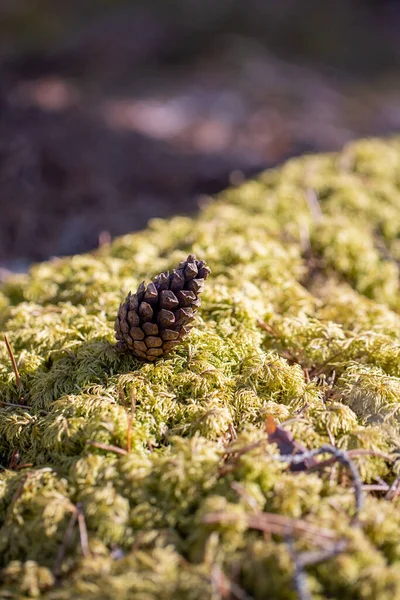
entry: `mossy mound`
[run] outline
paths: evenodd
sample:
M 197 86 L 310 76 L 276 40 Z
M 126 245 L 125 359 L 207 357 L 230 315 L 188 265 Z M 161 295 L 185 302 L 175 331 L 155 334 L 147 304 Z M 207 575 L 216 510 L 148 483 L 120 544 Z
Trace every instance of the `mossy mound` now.
M 313 598 L 368 599 L 400 599 L 400 501 L 394 488 L 387 498 L 385 485 L 391 486 L 398 474 L 400 375 L 400 141 L 367 140 L 348 145 L 341 154 L 303 157 L 222 194 L 203 209 L 199 217 L 153 221 L 146 231 L 118 239 L 94 253 L 36 265 L 27 276 L 12 276 L 0 290 L 0 328 L 9 336 L 23 384 L 19 392 L 5 345 L 0 347 L 0 520 L 1 598 L 92 599 L 191 599 L 244 598 L 290 600 L 298 596 L 293 586 L 293 552 L 284 534 L 263 535 L 253 523 L 262 511 L 302 520 L 304 527 L 330 529 L 346 542 L 346 550 L 337 556 L 306 567 L 306 579 Z M 154 364 L 144 364 L 115 351 L 113 325 L 120 301 L 142 281 L 176 265 L 192 251 L 212 267 L 197 325 L 177 351 Z M 329 442 L 344 450 L 366 450 L 354 458 L 367 490 L 359 525 L 351 527 L 354 510 L 353 491 L 345 470 L 336 466 L 321 472 L 292 473 L 276 459 L 277 447 L 266 443 L 263 423 L 270 414 L 309 449 Z M 318 535 L 294 535 L 296 552 L 314 551 L 318 547 Z M 226 453 L 251 445 L 227 468 Z M 132 396 L 136 405 L 127 452 Z

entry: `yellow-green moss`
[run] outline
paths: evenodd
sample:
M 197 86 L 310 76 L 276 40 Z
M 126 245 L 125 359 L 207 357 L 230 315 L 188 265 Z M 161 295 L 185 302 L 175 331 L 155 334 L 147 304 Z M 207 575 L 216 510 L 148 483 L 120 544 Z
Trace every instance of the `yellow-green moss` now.
M 145 231 L 123 237 L 93 253 L 35 265 L 27 275 L 11 277 L 0 289 L 0 327 L 8 336 L 18 362 L 26 407 L 7 405 L 22 403 L 5 345 L 0 345 L 0 546 L 1 598 L 96 599 L 220 599 L 220 572 L 251 598 L 290 600 L 297 597 L 292 587 L 293 565 L 284 538 L 266 538 L 248 526 L 247 516 L 257 510 L 274 512 L 333 529 L 344 536 L 353 513 L 353 497 L 338 468 L 333 474 L 289 473 L 261 444 L 242 456 L 231 469 L 222 469 L 226 444 L 236 430 L 238 448 L 263 440 L 266 414 L 272 414 L 310 449 L 333 441 L 340 449 L 363 449 L 395 454 L 399 449 L 400 400 L 400 141 L 366 140 L 348 145 L 341 154 L 301 157 L 219 196 L 196 217 L 152 221 Z M 176 352 L 154 364 L 144 364 L 115 352 L 112 325 L 121 299 L 141 281 L 176 265 L 189 251 L 208 261 L 213 272 L 205 290 L 197 326 Z M 350 531 L 348 552 L 323 564 L 307 568 L 307 581 L 314 598 L 400 599 L 400 501 L 369 493 L 360 528 Z M 393 482 L 399 469 L 396 462 L 368 454 L 356 458 L 364 483 Z M 54 564 L 76 504 L 81 505 L 87 527 L 91 556 L 82 556 L 78 526 L 73 529 L 58 574 Z M 91 442 L 126 448 L 131 396 L 136 400 L 130 452 L 124 455 L 97 447 Z M 233 516 L 222 523 L 205 523 L 206 514 L 221 511 Z M 299 540 L 301 550 L 313 549 L 312 541 Z M 19 454 L 17 469 L 9 467 L 16 450 Z

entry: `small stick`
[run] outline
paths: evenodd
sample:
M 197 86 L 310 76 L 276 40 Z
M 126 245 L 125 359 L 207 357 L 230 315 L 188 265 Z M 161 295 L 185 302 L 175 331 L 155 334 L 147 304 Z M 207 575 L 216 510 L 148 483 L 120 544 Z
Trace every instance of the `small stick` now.
M 257 321 L 257 325 L 262 329 L 268 333 L 274 338 L 280 340 L 281 336 L 278 330 L 272 326 L 267 324 L 259 318 Z M 301 363 L 300 362 L 300 358 L 296 356 L 296 355 L 287 348 L 282 351 L 282 356 L 287 360 L 292 361 L 297 364 Z
M 76 507 L 74 507 L 71 517 L 66 530 L 64 534 L 62 542 L 59 548 L 53 568 L 53 573 L 56 577 L 60 574 L 62 563 L 64 559 L 66 551 L 72 535 L 74 527 L 76 523 L 78 516 L 78 511 Z
M 88 557 L 91 554 L 89 546 L 87 529 L 84 515 L 83 511 L 83 507 L 81 503 L 78 503 L 76 509 L 77 515 L 81 546 L 84 557 Z
M 294 567 L 293 584 L 298 596 L 299 600 L 312 600 L 308 589 L 305 572 L 304 573 L 303 565 L 299 559 L 295 549 L 293 539 L 291 535 L 286 535 L 286 542 L 288 546 L 289 551 Z
M 234 455 L 238 458 L 244 454 L 245 454 L 250 451 L 257 448 L 266 443 L 265 439 L 261 440 L 259 440 L 251 443 L 246 446 L 239 448 L 233 448 L 231 449 L 227 448 L 225 452 L 228 455 Z
M 365 484 L 367 485 L 363 485 L 362 488 L 365 491 L 384 491 L 388 492 L 390 489 L 389 485 L 387 484 Z
M 121 404 L 125 404 L 126 400 L 126 397 L 122 386 L 121 384 L 118 388 L 118 392 L 121 403 Z
M 116 453 L 117 454 L 124 455 L 124 456 L 128 454 L 127 450 L 124 449 L 113 445 L 109 445 L 91 440 L 87 440 L 87 444 L 88 444 L 97 448 Z
M 6 334 L 4 334 L 4 339 L 7 349 L 8 353 L 10 357 L 16 380 L 16 385 L 19 392 L 20 394 L 22 390 L 22 384 L 17 365 L 11 346 L 9 342 Z
M 127 442 L 126 449 L 127 453 L 130 453 L 131 451 L 131 441 L 132 425 L 133 417 L 131 412 L 128 416 L 127 435 Z
M 99 248 L 101 248 L 105 246 L 109 246 L 112 240 L 110 232 L 109 232 L 105 230 L 100 232 L 98 239 L 98 244 Z
M 20 459 L 20 455 L 18 450 L 16 449 L 14 449 L 10 460 L 9 467 L 8 467 L 10 470 L 15 469 Z
M 385 497 L 385 499 L 389 500 L 396 499 L 399 494 L 400 488 L 400 476 L 398 476 L 393 482 L 388 491 Z
M 311 377 L 315 378 L 322 374 L 325 368 L 326 367 L 334 360 L 343 354 L 347 349 L 348 348 L 342 348 L 342 349 L 332 355 L 330 355 L 328 359 L 323 362 L 320 366 L 311 372 Z
M 31 407 L 24 405 L 25 404 L 10 403 L 2 401 L 0 401 L 0 405 L 5 406 L 16 407 L 20 407 L 25 409 L 26 410 L 31 410 Z
M 259 511 L 258 505 L 256 499 L 247 491 L 243 485 L 236 481 L 233 481 L 231 484 L 232 489 L 238 494 L 238 496 L 242 498 L 255 513 L 258 513 Z
M 380 457 L 388 461 L 393 462 L 394 458 L 390 455 L 384 452 L 365 449 L 355 449 L 353 450 L 348 450 L 347 454 L 350 458 L 367 455 L 373 456 Z M 312 472 L 313 471 L 330 466 L 335 463 L 337 459 L 333 456 L 332 458 L 320 462 L 308 468 L 308 471 Z
M 338 468 L 337 470 L 338 464 L 336 463 L 335 462 L 332 466 L 332 467 L 329 478 L 329 484 L 331 488 L 334 485 L 337 475 Z
M 306 199 L 309 210 L 313 220 L 316 224 L 320 223 L 323 217 L 323 215 L 319 201 L 316 191 L 312 188 L 308 188 L 305 194 Z
M 28 472 L 21 481 L 12 499 L 11 504 L 12 505 L 14 505 L 20 497 L 23 491 L 25 484 L 28 479 L 30 475 Z
M 310 232 L 307 221 L 302 221 L 298 220 L 298 226 L 300 241 L 300 246 L 302 251 L 306 256 L 310 252 L 311 248 Z
M 283 536 L 290 530 L 294 534 L 300 535 L 309 540 L 323 547 L 327 547 L 331 548 L 333 543 L 338 541 L 336 533 L 332 530 L 320 528 L 302 519 L 295 519 L 274 513 L 258 512 L 260 513 L 246 515 L 247 519 L 247 526 L 252 529 Z M 213 513 L 208 513 L 203 517 L 202 522 L 206 524 L 225 523 L 234 523 L 240 518 L 238 515 L 228 514 L 221 511 Z
M 264 330 L 274 337 L 280 338 L 278 337 L 280 337 L 279 333 L 273 326 L 266 323 L 262 320 L 258 318 L 257 323 L 257 324 L 260 328 Z
M 334 438 L 332 433 L 328 425 L 326 425 L 326 429 L 330 444 L 334 447 L 336 446 Z
M 132 425 L 135 413 L 136 407 L 136 400 L 134 396 L 132 389 L 130 392 L 131 394 L 131 411 L 129 415 L 128 416 L 127 439 L 127 448 L 126 446 L 127 453 L 131 453 L 131 443 Z
M 231 598 L 235 598 L 238 600 L 254 600 L 253 597 L 249 596 L 243 589 L 225 575 L 222 570 L 218 565 L 213 565 L 211 572 L 211 577 L 212 583 L 214 583 L 220 598 L 228 600 Z
M 250 451 L 258 448 L 265 444 L 267 440 L 259 440 L 242 447 L 236 448 L 231 448 L 227 447 L 225 450 L 225 456 L 231 456 L 234 460 L 238 459 L 243 455 Z M 367 455 L 370 456 L 380 457 L 388 461 L 393 462 L 394 458 L 392 455 L 377 450 L 361 449 L 347 450 L 348 456 L 352 458 L 354 457 Z M 335 463 L 337 459 L 333 456 L 332 458 L 320 462 L 315 465 L 308 467 L 306 471 L 314 471 L 331 465 Z M 284 423 L 291 421 L 292 419 Z
M 229 423 L 228 429 L 231 440 L 232 441 L 236 440 L 237 438 L 237 433 L 233 423 L 231 423 L 233 422 Z
M 320 454 L 328 453 L 333 455 L 335 459 L 348 468 L 352 476 L 354 488 L 356 509 L 355 520 L 358 518 L 359 513 L 363 507 L 364 499 L 362 488 L 362 484 L 357 467 L 356 466 L 350 457 L 349 453 L 345 452 L 327 444 L 320 446 L 320 448 L 295 455 L 281 455 L 274 457 L 278 460 L 287 462 L 290 464 L 297 464 L 302 462 L 307 459 L 312 458 Z
M 355 450 L 350 450 L 347 452 L 350 457 L 357 456 L 369 455 L 371 456 L 380 457 L 388 461 L 393 462 L 394 458 L 394 456 L 384 452 L 376 450 L 362 449 L 353 449 Z
M 347 540 L 340 540 L 333 548 L 324 550 L 310 551 L 303 552 L 297 556 L 300 563 L 303 567 L 310 565 L 314 565 L 331 559 L 340 554 L 344 552 L 348 549 L 348 544 Z

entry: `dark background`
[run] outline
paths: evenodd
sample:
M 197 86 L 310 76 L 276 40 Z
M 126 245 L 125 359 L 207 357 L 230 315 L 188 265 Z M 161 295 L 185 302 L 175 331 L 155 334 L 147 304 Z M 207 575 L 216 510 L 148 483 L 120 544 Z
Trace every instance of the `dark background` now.
M 306 152 L 338 149 L 349 140 L 362 136 L 392 134 L 400 130 L 400 3 L 392 0 L 211 0 L 79 0 L 0 0 L 0 268 L 23 271 L 31 261 L 88 250 L 114 236 L 144 227 L 149 218 L 196 211 L 203 195 L 216 192 L 286 158 Z

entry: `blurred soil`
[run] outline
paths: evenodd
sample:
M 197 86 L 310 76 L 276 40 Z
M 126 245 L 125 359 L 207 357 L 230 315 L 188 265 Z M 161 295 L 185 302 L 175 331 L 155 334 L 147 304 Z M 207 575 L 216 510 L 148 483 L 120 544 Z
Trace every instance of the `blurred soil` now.
M 149 218 L 196 211 L 204 195 L 214 193 L 286 158 L 306 152 L 336 150 L 350 140 L 362 136 L 391 134 L 400 131 L 400 87 L 396 68 L 361 80 L 339 69 L 295 65 L 295 60 L 279 59 L 256 40 L 242 35 L 220 34 L 187 61 L 174 62 L 170 56 L 160 58 L 166 48 L 173 47 L 175 33 L 147 15 L 126 9 L 121 15 L 88 26 L 53 53 L 29 54 L 4 61 L 0 86 L 0 269 L 24 270 L 29 262 L 88 250 L 114 236 L 144 227 Z

